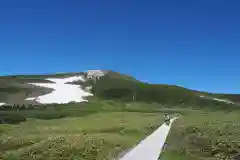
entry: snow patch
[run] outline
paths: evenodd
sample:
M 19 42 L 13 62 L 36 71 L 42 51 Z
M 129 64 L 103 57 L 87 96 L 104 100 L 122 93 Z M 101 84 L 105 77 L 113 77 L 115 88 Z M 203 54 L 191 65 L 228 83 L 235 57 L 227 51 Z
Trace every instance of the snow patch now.
M 207 96 L 201 95 L 199 96 L 202 98 L 209 99 L 221 102 L 224 102 L 230 104 L 236 104 L 233 102 L 225 99 L 221 99 Z
M 80 81 L 85 81 L 85 79 L 81 76 L 72 76 L 74 77 L 63 78 L 65 79 L 55 78 L 49 78 L 45 79 L 59 84 L 63 84 L 67 83 L 82 80 Z
M 6 103 L 0 103 L 0 106 L 4 105 Z
M 67 83 L 82 80 L 80 81 L 85 81 L 83 77 L 81 76 L 73 76 L 75 77 L 63 78 L 49 78 L 45 79 L 53 82 L 55 83 L 28 83 L 30 84 L 41 87 L 44 87 L 53 89 L 54 91 L 45 95 L 39 96 L 34 98 L 32 97 L 25 99 L 28 100 L 34 100 L 40 103 L 45 104 L 49 104 L 56 103 L 60 104 L 72 102 L 81 102 L 88 101 L 84 99 L 84 97 L 91 96 L 92 96 L 92 94 L 83 90 L 79 85 L 69 84 L 65 84 Z
M 212 99 L 218 101 L 222 102 L 234 104 L 234 103 L 228 100 L 221 99 L 215 98 Z

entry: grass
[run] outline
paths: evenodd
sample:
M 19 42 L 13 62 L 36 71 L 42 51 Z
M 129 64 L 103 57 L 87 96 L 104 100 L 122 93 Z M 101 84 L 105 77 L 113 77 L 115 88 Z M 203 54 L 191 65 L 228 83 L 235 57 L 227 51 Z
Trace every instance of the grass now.
M 189 114 L 181 117 L 173 126 L 167 141 L 168 146 L 166 151 L 165 151 L 161 160 L 167 160 L 171 159 L 171 156 L 182 157 L 187 160 L 198 160 L 202 159 L 207 160 L 220 159 L 220 157 L 224 159 L 229 159 L 234 156 L 240 153 L 240 127 L 239 123 L 240 117 L 239 111 L 231 112 L 226 113 L 222 111 L 208 112 L 200 111 L 196 111 Z
M 200 98 L 200 95 L 203 95 L 212 97 L 216 97 L 224 99 L 228 99 L 233 101 L 238 102 L 240 95 L 238 94 L 219 94 L 203 92 L 193 90 L 178 86 L 174 85 L 160 84 L 154 84 L 144 83 L 125 75 L 119 74 L 115 72 L 109 72 L 106 76 L 102 77 L 93 85 L 92 90 L 95 96 L 104 99 L 112 99 L 124 101 L 132 101 L 133 99 L 140 102 L 152 103 L 153 102 L 162 104 L 177 105 L 184 105 L 184 106 L 188 105 L 192 108 L 193 107 L 213 107 L 218 108 L 235 107 L 229 103 L 226 107 L 226 103 L 204 98 Z
M 121 153 L 136 145 L 139 141 L 151 133 L 163 123 L 163 114 L 167 112 L 170 114 L 177 112 L 181 114 L 180 118 L 174 123 L 167 140 L 167 146 L 161 156 L 161 160 L 172 160 L 176 159 L 183 160 L 212 160 L 219 156 L 231 157 L 238 153 L 240 149 L 240 128 L 238 123 L 240 119 L 239 111 L 232 112 L 201 110 L 193 110 L 188 107 L 184 108 L 177 107 L 167 108 L 156 103 L 149 104 L 136 102 L 132 103 L 126 103 L 92 98 L 89 103 L 62 105 L 52 106 L 50 105 L 43 108 L 20 110 L 16 112 L 28 120 L 17 125 L 5 124 L 0 124 L 0 159 L 9 160 L 18 160 L 28 159 L 41 160 L 60 159 L 64 160 L 71 159 L 75 160 L 80 159 L 86 160 L 101 159 L 112 159 L 117 157 Z M 12 109 L 9 113 L 15 113 Z M 62 115 L 64 112 L 65 116 L 55 116 Z M 50 115 L 56 115 L 51 117 Z
M 24 79 L 28 80 L 29 79 L 40 79 L 51 78 L 49 77 L 54 78 L 70 77 L 73 76 L 82 75 L 85 73 L 81 72 L 70 72 L 66 73 L 55 73 L 40 75 L 33 75 L 35 74 L 29 75 L 14 75 L 4 76 L 0 76 L 0 79 L 11 79 L 15 80 Z
M 142 105 L 143 109 L 144 103 L 137 107 L 137 104 L 128 104 L 128 107 L 133 106 L 132 112 L 125 111 L 126 105 L 124 104 L 111 101 L 93 101 L 88 104 L 74 104 L 67 106 L 48 107 L 44 109 L 30 110 L 23 110 L 18 112 L 19 114 L 24 115 L 28 118 L 28 120 L 17 125 L 5 124 L 0 125 L 0 154 L 2 159 L 10 160 L 15 159 L 34 159 L 38 160 L 43 159 L 63 159 L 84 159 L 88 160 L 95 159 L 110 159 L 118 156 L 119 153 L 133 146 L 158 127 L 162 123 L 163 117 L 163 112 L 154 112 L 158 110 L 154 106 L 151 112 L 145 113 L 140 111 Z M 38 118 L 37 116 L 40 112 L 44 118 L 44 114 L 54 109 L 56 114 L 65 110 L 69 115 L 63 118 L 43 120 Z M 85 114 L 80 113 L 85 111 Z

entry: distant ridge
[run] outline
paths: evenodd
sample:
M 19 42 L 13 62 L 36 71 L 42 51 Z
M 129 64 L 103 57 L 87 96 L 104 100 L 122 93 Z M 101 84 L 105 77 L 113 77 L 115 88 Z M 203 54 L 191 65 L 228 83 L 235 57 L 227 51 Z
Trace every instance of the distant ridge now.
M 78 85 L 83 91 L 88 92 L 99 98 L 108 99 L 114 99 L 122 101 L 132 101 L 155 102 L 163 104 L 173 104 L 175 105 L 188 104 L 192 106 L 219 106 L 223 107 L 227 105 L 234 105 L 240 103 L 240 95 L 236 94 L 224 94 L 222 93 L 216 94 L 192 90 L 174 85 L 158 84 L 151 84 L 142 82 L 135 79 L 134 77 L 116 72 L 108 70 L 90 70 L 82 72 L 71 72 L 67 73 L 63 72 L 39 75 L 16 75 L 0 76 L 0 103 L 5 104 L 26 104 L 31 103 L 27 98 L 43 96 L 50 93 L 54 91 L 53 88 L 42 85 L 32 85 L 39 83 L 53 83 L 50 78 L 64 79 L 72 77 L 83 77 L 66 83 L 73 86 Z M 81 95 L 74 95 L 77 96 L 81 97 Z M 210 97 L 212 98 L 205 98 Z

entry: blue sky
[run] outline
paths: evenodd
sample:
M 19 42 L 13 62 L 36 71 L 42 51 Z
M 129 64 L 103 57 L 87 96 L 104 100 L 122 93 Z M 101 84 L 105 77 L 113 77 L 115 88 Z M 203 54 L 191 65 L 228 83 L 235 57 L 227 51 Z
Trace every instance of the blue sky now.
M 240 93 L 240 76 L 239 72 L 240 66 L 240 1 L 212 0 L 171 0 L 167 1 L 151 0 L 123 0 L 119 1 L 109 0 L 94 0 L 90 1 L 72 0 L 58 0 L 54 1 L 48 0 L 8 0 L 0 2 L 0 71 L 1 75 L 14 74 L 39 74 L 53 72 L 83 71 L 89 69 L 109 69 L 133 75 L 138 79 L 154 83 L 176 84 L 190 88 L 214 92 Z

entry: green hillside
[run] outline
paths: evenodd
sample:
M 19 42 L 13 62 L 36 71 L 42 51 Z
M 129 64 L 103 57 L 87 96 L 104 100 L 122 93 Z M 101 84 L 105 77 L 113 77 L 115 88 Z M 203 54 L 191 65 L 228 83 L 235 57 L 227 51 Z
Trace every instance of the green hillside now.
M 192 90 L 185 88 L 173 85 L 153 84 L 149 84 L 138 81 L 136 79 L 123 75 L 114 72 L 110 72 L 109 74 L 101 78 L 93 85 L 92 91 L 95 95 L 101 98 L 106 99 L 111 99 L 127 101 L 136 101 L 145 102 L 149 103 L 154 102 L 162 104 L 177 105 L 185 105 L 191 105 L 191 107 L 199 106 L 197 107 L 215 106 L 219 108 L 224 107 L 222 108 L 227 108 L 227 106 L 234 106 L 236 105 L 229 104 L 222 102 L 212 100 L 200 98 L 200 95 L 203 95 L 220 98 L 232 100 L 237 102 L 240 95 L 213 94 L 205 92 L 201 92 Z M 93 82 L 89 84 L 91 84 L 92 86 Z
M 234 102 L 240 102 L 240 95 L 224 94 L 215 94 L 204 92 L 200 92 L 177 86 L 172 85 L 154 84 L 150 84 L 141 82 L 130 76 L 115 72 L 111 71 L 107 71 L 109 73 L 95 82 L 90 80 L 85 82 L 79 81 L 73 82 L 73 84 L 77 84 L 82 86 L 83 88 L 86 86 L 92 86 L 92 91 L 97 97 L 105 99 L 111 99 L 127 101 L 133 101 L 145 102 L 149 103 L 154 102 L 162 104 L 179 105 L 185 105 L 198 106 L 202 107 L 211 106 L 226 107 L 226 103 L 205 99 L 198 97 L 201 95 L 205 95 L 218 98 L 227 99 Z M 46 88 L 33 86 L 27 83 L 52 83 L 45 78 L 62 78 L 69 77 L 77 75 L 84 75 L 83 71 L 78 73 L 61 73 L 57 74 L 37 75 L 26 75 L 4 76 L 0 77 L 0 101 L 13 104 L 16 103 L 27 103 L 24 99 L 28 97 L 32 97 L 46 94 L 51 92 L 53 90 Z
M 47 78 L 58 78 L 69 77 L 78 75 L 82 75 L 85 73 L 83 72 L 72 72 L 66 73 L 62 72 L 64 73 L 55 73 L 45 74 L 37 75 L 33 74 L 25 75 L 12 75 L 4 76 L 0 76 L 0 79 L 5 79 L 18 80 L 22 80 L 20 79 L 25 80 L 23 79 L 27 80 L 32 79 L 34 80 L 35 79 L 39 79 L 39 80 Z

